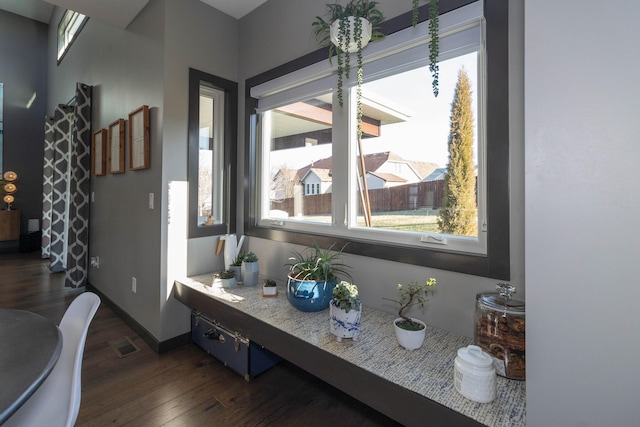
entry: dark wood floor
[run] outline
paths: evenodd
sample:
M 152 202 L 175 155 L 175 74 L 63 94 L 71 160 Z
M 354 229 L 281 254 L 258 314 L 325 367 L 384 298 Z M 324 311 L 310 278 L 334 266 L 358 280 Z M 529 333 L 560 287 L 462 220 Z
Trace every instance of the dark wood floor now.
M 154 353 L 104 302 L 100 307 L 90 327 L 85 348 L 82 372 L 82 400 L 77 426 L 296 426 L 393 426 L 397 424 L 370 408 L 285 361 L 248 383 L 192 343 L 161 355 Z M 24 254 L 0 254 L 0 307 L 23 309 L 39 313 L 58 323 L 70 302 L 82 291 L 63 287 L 63 273 L 51 274 L 48 269 L 48 261 L 40 259 L 38 253 Z M 139 350 L 121 359 L 108 342 L 125 336 L 129 337 Z

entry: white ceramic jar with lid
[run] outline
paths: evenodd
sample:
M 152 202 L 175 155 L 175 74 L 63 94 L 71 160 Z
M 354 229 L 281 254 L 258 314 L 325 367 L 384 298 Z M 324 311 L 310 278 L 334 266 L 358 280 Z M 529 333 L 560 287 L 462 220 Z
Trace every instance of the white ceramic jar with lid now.
M 473 401 L 481 403 L 488 403 L 494 400 L 496 396 L 497 379 L 492 357 L 476 345 L 471 345 L 458 349 L 454 364 L 454 385 L 457 391 L 465 397 Z

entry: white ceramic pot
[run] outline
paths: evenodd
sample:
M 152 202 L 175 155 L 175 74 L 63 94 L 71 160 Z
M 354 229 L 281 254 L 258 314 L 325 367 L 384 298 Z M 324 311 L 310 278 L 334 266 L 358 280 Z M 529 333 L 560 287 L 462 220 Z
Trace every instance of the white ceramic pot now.
M 411 331 L 403 329 L 397 326 L 396 322 L 403 320 L 402 318 L 396 318 L 394 321 L 394 327 L 397 340 L 400 345 L 406 349 L 411 350 L 419 349 L 422 345 L 425 337 L 426 329 L 425 323 L 415 318 L 411 318 L 412 320 L 421 324 L 425 327 L 418 331 Z
M 277 294 L 277 287 L 275 286 L 263 286 L 263 295 L 268 296 L 278 295 Z
M 258 281 L 259 271 L 259 262 L 242 262 L 242 277 L 244 286 L 253 286 L 257 285 Z
M 345 51 L 352 53 L 357 52 L 357 42 L 354 38 L 355 28 L 355 23 L 356 17 L 347 17 L 349 30 L 349 40 L 342 41 L 344 45 L 340 46 L 339 35 L 339 30 L 340 20 L 334 21 L 330 27 L 330 37 L 333 44 L 338 47 L 344 52 Z M 370 40 L 372 35 L 372 24 L 364 18 L 359 18 L 362 22 L 361 47 L 364 48 Z
M 212 288 L 233 288 L 237 286 L 237 282 L 235 277 L 227 279 L 217 278 L 213 278 Z
M 361 315 L 362 304 L 358 310 L 352 309 L 347 312 L 339 307 L 332 299 L 329 306 L 330 308 L 330 332 L 336 336 L 338 341 L 342 341 L 342 338 L 350 338 L 356 341 L 360 331 Z

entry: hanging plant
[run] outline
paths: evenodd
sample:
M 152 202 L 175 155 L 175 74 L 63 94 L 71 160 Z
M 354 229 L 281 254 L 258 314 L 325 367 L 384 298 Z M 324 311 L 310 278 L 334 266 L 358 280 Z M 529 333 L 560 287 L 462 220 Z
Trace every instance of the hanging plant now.
M 384 38 L 384 34 L 378 30 L 379 26 L 384 20 L 382 12 L 377 8 L 378 2 L 369 0 L 349 0 L 344 6 L 338 3 L 326 4 L 328 12 L 325 18 L 319 17 L 312 23 L 313 31 L 316 39 L 320 45 L 329 47 L 329 60 L 335 55 L 337 59 L 338 84 L 337 88 L 339 103 L 343 107 L 343 79 L 349 79 L 351 71 L 351 53 L 356 53 L 357 61 L 357 93 L 361 95 L 362 73 L 362 50 L 369 42 Z M 358 104 L 358 110 L 361 111 L 359 95 L 357 96 Z
M 438 63 L 439 49 L 439 15 L 438 0 L 430 0 L 429 5 L 429 12 L 430 56 L 429 54 L 430 63 L 429 68 L 432 75 L 432 88 L 435 97 L 437 97 L 439 92 L 439 67 Z M 419 0 L 412 0 L 412 25 L 414 28 L 418 24 L 419 18 Z

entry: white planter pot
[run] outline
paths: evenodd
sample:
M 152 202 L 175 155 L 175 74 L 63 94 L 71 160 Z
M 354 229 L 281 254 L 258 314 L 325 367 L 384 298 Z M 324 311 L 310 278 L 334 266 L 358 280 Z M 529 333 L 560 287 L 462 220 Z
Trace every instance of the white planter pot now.
M 418 331 L 411 331 L 403 329 L 397 326 L 396 322 L 403 320 L 402 318 L 396 318 L 394 321 L 394 327 L 397 340 L 400 345 L 406 349 L 411 350 L 417 349 L 421 347 L 425 338 L 426 328 L 425 323 L 415 318 L 411 318 L 412 320 L 422 324 L 425 328 Z
M 275 286 L 263 286 L 263 295 L 268 296 L 272 296 L 277 295 L 277 287 Z
M 237 282 L 235 277 L 228 279 L 214 278 L 212 284 L 212 288 L 232 288 L 237 286 Z
M 351 338 L 355 341 L 359 335 L 360 329 L 362 304 L 358 310 L 352 309 L 348 312 L 338 307 L 332 299 L 329 306 L 330 308 L 330 332 L 336 336 L 338 341 L 342 341 L 342 338 Z
M 257 285 L 258 281 L 259 271 L 259 262 L 250 262 L 249 263 L 245 262 L 242 263 L 242 277 L 244 286 L 253 286 Z
M 340 20 L 334 21 L 330 27 L 330 37 L 333 44 L 338 47 L 344 52 L 353 53 L 357 51 L 357 42 L 354 38 L 356 17 L 348 17 L 349 37 L 349 40 L 342 41 L 344 45 L 340 46 L 339 37 L 339 30 Z M 372 35 L 372 24 L 364 18 L 356 18 L 362 21 L 361 47 L 364 48 L 370 40 Z

